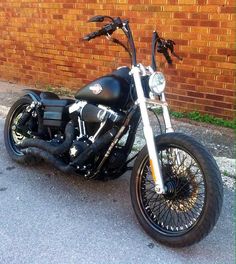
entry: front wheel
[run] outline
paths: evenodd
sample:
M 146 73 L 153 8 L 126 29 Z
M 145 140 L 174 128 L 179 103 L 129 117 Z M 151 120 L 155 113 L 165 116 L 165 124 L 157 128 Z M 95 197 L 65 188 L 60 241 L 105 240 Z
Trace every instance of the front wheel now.
M 218 219 L 221 210 L 223 198 L 223 190 L 221 176 L 217 165 L 210 153 L 199 143 L 192 138 L 183 134 L 177 133 L 170 133 L 162 135 L 156 137 L 156 145 L 162 171 L 164 183 L 166 188 L 166 193 L 160 195 L 155 192 L 155 185 L 151 175 L 147 148 L 145 147 L 141 150 L 135 162 L 131 177 L 131 182 L 130 187 L 132 204 L 137 217 L 141 225 L 148 234 L 157 241 L 172 247 L 182 247 L 191 245 L 201 240 L 212 230 Z

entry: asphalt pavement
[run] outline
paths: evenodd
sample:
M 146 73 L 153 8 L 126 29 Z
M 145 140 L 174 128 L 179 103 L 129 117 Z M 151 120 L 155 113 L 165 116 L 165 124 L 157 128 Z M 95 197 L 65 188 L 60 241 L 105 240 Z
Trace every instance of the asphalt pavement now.
M 4 119 L 0 118 L 0 217 L 0 264 L 40 264 L 95 263 L 103 264 L 122 263 L 126 264 L 131 263 L 186 264 L 191 263 L 212 264 L 235 264 L 234 215 L 234 192 L 225 186 L 224 191 L 224 202 L 222 214 L 214 230 L 202 241 L 198 244 L 184 249 L 173 249 L 162 246 L 151 239 L 142 229 L 139 225 L 132 209 L 129 192 L 129 184 L 130 172 L 116 180 L 106 182 L 88 181 L 75 176 L 63 174 L 44 164 L 33 167 L 22 166 L 13 162 L 7 155 L 3 141 L 3 131 Z

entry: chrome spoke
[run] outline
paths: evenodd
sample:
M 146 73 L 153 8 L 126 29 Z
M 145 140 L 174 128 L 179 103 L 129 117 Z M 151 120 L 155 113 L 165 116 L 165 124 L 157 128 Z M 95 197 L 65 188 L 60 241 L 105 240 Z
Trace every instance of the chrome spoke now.
M 156 228 L 168 233 L 172 233 L 185 232 L 195 224 L 198 220 L 203 208 L 205 197 L 205 184 L 202 172 L 195 159 L 187 153 L 180 149 L 169 147 L 158 153 L 165 183 L 169 192 L 163 195 L 156 194 L 154 189 L 155 185 L 150 172 L 149 161 L 147 160 L 144 166 L 141 183 L 141 194 L 143 198 L 144 208 L 147 215 L 156 227 Z

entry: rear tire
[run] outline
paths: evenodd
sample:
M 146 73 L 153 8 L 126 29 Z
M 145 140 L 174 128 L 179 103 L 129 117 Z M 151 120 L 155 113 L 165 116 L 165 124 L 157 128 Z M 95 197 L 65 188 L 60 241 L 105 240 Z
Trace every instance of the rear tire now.
M 32 101 L 32 99 L 26 96 L 24 96 L 15 102 L 10 109 L 7 116 L 5 121 L 4 132 L 4 140 L 6 149 L 11 159 L 19 163 L 28 164 L 34 164 L 39 161 L 39 160 L 34 157 L 27 155 L 23 154 L 17 146 L 17 142 L 18 143 L 24 140 L 24 136 L 17 132 L 13 131 L 13 127 L 17 122 L 20 116 L 27 106 L 31 105 Z
M 135 162 L 131 177 L 130 191 L 132 204 L 136 215 L 141 225 L 150 236 L 157 241 L 165 245 L 172 247 L 184 247 L 196 243 L 202 239 L 212 230 L 216 223 L 220 214 L 223 200 L 223 190 L 221 176 L 217 164 L 209 152 L 199 143 L 192 138 L 183 134 L 177 133 L 170 133 L 157 136 L 155 140 L 158 153 L 161 163 L 163 177 L 165 185 L 168 189 L 168 193 L 163 195 L 156 194 L 154 190 L 155 185 L 149 172 L 149 160 L 147 147 L 144 147 L 140 152 Z

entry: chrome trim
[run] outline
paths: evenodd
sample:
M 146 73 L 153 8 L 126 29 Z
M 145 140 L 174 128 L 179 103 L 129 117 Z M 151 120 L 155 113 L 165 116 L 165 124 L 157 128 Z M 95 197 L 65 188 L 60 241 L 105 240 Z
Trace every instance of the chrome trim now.
M 145 98 L 146 103 L 150 105 L 152 104 L 153 105 L 160 106 L 158 107 L 168 106 L 168 103 L 165 101 L 158 101 L 154 99 Z
M 89 140 L 93 142 L 94 143 L 101 130 L 102 130 L 106 123 L 106 121 L 105 121 L 101 122 L 101 123 L 98 129 L 94 135 L 89 137 Z
M 131 72 L 133 76 L 137 93 L 138 101 L 140 109 L 142 119 L 143 123 L 143 127 L 144 135 L 146 140 L 148 152 L 152 167 L 152 174 L 155 184 L 155 191 L 159 194 L 165 193 L 165 189 L 162 174 L 161 168 L 156 149 L 153 131 L 150 122 L 147 109 L 146 103 L 146 99 L 144 95 L 143 89 L 141 81 L 141 78 L 143 67 L 141 67 L 142 69 L 136 66 L 133 66 Z
M 85 126 L 84 121 L 83 122 L 78 114 L 78 120 L 79 132 L 79 136 L 77 136 L 77 140 L 85 136 L 86 136 L 86 130 Z
M 86 101 L 78 101 L 76 102 L 69 107 L 69 112 L 70 114 L 74 112 L 79 110 L 79 114 L 81 112 L 81 108 L 82 110 L 83 108 L 87 103 Z
M 166 129 L 166 133 L 170 133 L 175 131 L 174 130 L 172 126 L 169 112 L 168 105 L 165 98 L 165 94 L 163 92 L 160 96 L 161 98 L 161 102 L 163 103 L 162 107 L 163 111 L 163 116 L 165 124 Z

